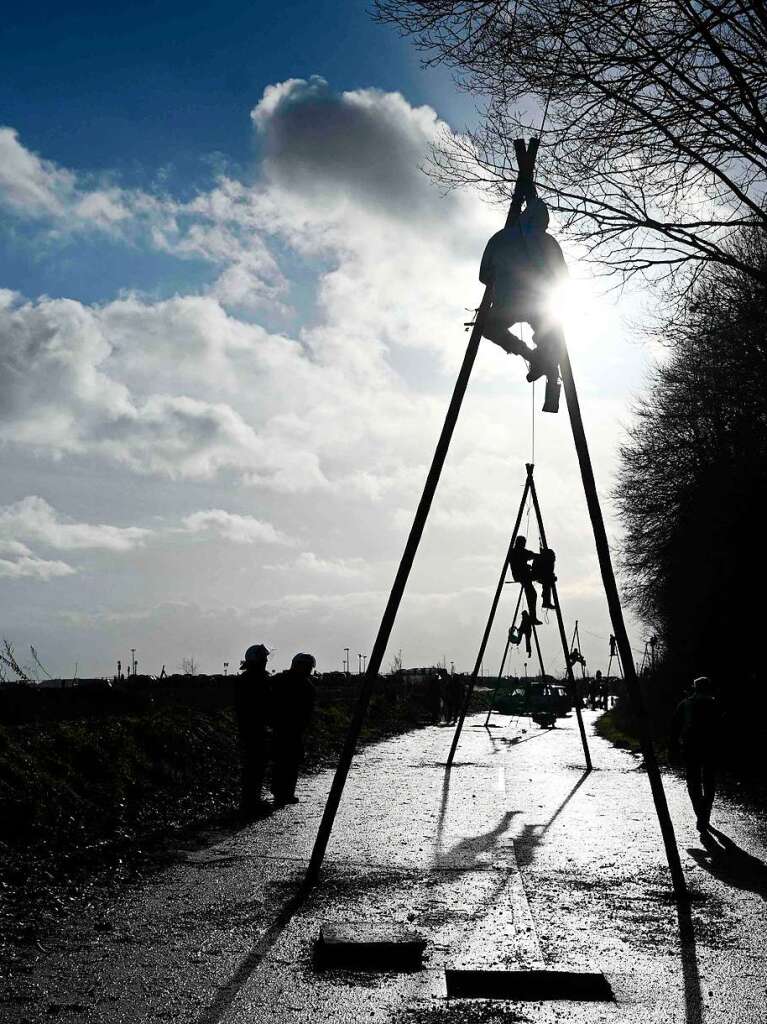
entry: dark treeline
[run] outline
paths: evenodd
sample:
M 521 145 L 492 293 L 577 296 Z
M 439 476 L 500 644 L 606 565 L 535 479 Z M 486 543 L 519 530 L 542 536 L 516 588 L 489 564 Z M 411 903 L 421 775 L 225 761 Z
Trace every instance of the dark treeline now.
M 761 592 L 765 572 L 764 495 L 767 491 L 767 283 L 732 268 L 712 266 L 705 270 L 664 326 L 668 357 L 654 369 L 647 390 L 638 405 L 636 421 L 621 452 L 621 469 L 616 498 L 626 531 L 622 565 L 630 602 L 664 642 L 663 683 L 667 704 L 698 674 L 711 675 L 719 685 L 723 700 L 739 719 L 763 730 L 759 715 L 765 711 L 763 658 L 764 602 Z M 738 253 L 767 270 L 767 242 L 761 232 L 741 239 Z

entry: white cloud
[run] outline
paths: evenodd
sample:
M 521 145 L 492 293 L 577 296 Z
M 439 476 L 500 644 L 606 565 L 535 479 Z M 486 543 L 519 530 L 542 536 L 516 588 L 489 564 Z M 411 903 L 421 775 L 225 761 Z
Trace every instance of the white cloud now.
M 37 496 L 28 496 L 13 504 L 0 507 L 0 540 L 15 541 L 18 537 L 36 541 L 54 549 L 66 551 L 88 549 L 97 549 L 121 552 L 128 551 L 145 542 L 152 531 L 136 527 L 119 527 L 103 524 L 75 523 L 62 520 L 54 508 L 42 498 Z
M 128 194 L 114 187 L 108 186 L 92 189 L 83 185 L 74 173 L 38 156 L 25 148 L 19 140 L 17 131 L 9 127 L 0 127 L 0 203 L 18 215 L 33 218 L 46 218 L 71 227 L 93 227 L 110 230 L 118 223 L 133 217 Z
M 0 538 L 0 577 L 12 579 L 19 579 L 26 578 L 47 581 L 53 578 L 74 574 L 75 570 L 65 562 L 46 560 L 35 556 L 27 546 L 17 541 Z
M 235 543 L 246 544 L 264 543 L 274 545 L 290 545 L 294 543 L 292 539 L 269 523 L 248 515 L 233 514 L 221 509 L 198 510 L 182 519 L 183 528 L 190 533 L 210 532 Z
M 335 577 L 341 579 L 348 579 L 357 578 L 365 574 L 368 563 L 363 558 L 337 559 L 321 557 L 310 551 L 304 551 L 293 562 L 285 566 L 272 566 L 268 568 L 280 568 L 292 573 L 305 573 Z
M 18 133 L 10 127 L 0 127 L 0 193 L 6 205 L 15 210 L 34 216 L 45 215 L 62 216 L 67 203 L 75 192 L 75 175 L 71 172 L 58 167 L 50 161 L 44 160 L 24 148 L 18 139 Z

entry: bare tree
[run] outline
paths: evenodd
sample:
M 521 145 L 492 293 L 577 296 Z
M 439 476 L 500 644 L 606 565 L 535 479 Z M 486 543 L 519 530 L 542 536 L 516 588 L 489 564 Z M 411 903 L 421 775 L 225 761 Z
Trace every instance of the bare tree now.
M 390 662 L 389 670 L 390 674 L 394 675 L 401 671 L 403 666 L 402 651 L 400 648 Z
M 179 667 L 182 674 L 193 676 L 197 674 L 199 666 L 195 658 L 193 657 L 183 657 Z
M 745 261 L 730 241 L 746 225 L 767 233 L 765 190 L 767 176 L 767 8 L 762 0 L 535 0 L 374 0 L 377 15 L 415 38 L 427 64 L 443 63 L 455 69 L 460 85 L 485 100 L 480 126 L 463 134 L 446 134 L 434 153 L 430 171 L 445 186 L 476 184 L 498 200 L 508 201 L 515 175 L 513 138 L 541 133 L 537 183 L 540 194 L 564 215 L 565 228 L 590 259 L 621 280 L 638 272 L 672 279 L 678 287 L 689 286 L 705 263 L 721 263 L 764 281 L 765 267 Z
M 26 683 L 30 683 L 34 682 L 30 674 L 30 670 L 25 666 L 20 665 L 15 655 L 15 650 L 13 644 L 6 639 L 3 639 L 3 649 L 0 653 L 0 663 L 6 668 L 11 670 L 17 676 L 19 680 Z

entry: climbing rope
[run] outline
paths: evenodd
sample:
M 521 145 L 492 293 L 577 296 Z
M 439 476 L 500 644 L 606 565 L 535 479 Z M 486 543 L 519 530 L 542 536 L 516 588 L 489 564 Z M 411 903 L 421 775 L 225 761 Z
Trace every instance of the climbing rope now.
M 531 424 L 531 463 L 535 464 L 535 382 L 533 382 L 531 391 L 532 395 Z

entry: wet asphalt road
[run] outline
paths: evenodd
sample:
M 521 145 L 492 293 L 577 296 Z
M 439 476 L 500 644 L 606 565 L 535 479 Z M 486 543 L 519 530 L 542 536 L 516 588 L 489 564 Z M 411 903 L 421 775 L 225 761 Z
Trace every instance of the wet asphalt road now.
M 451 773 L 443 767 L 452 730 L 432 726 L 366 749 L 354 763 L 327 855 L 321 886 L 297 908 L 290 905 L 308 859 L 331 773 L 300 780 L 301 803 L 232 834 L 212 836 L 207 845 L 179 853 L 179 863 L 79 914 L 31 955 L 0 1002 L 0 1021 L 19 1024 L 56 1020 L 122 1024 L 167 1021 L 189 1024 L 257 1024 L 262 1021 L 377 1022 L 610 1021 L 763 1024 L 767 1019 L 767 829 L 755 810 L 731 797 L 719 799 L 711 820 L 723 837 L 700 842 L 682 782 L 670 773 L 664 779 L 691 894 L 691 915 L 680 917 L 673 900 L 647 779 L 636 757 L 589 735 L 595 770 L 586 775 L 574 717 L 559 721 L 555 731 L 498 716 L 499 727 L 486 732 L 479 716 L 469 721 Z M 312 948 L 322 922 L 369 921 L 411 925 L 428 939 L 423 971 L 407 974 L 314 970 Z M 616 997 L 611 1003 L 446 1000 L 444 968 L 571 969 L 604 972 Z

